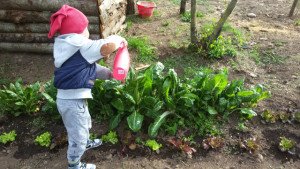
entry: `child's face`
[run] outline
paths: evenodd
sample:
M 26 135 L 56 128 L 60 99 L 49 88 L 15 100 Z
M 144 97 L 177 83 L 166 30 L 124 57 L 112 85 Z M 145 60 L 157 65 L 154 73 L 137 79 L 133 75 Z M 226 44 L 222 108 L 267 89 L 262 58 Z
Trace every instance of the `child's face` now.
M 85 29 L 81 34 L 87 38 L 89 38 L 89 32 L 87 28 L 85 28 Z

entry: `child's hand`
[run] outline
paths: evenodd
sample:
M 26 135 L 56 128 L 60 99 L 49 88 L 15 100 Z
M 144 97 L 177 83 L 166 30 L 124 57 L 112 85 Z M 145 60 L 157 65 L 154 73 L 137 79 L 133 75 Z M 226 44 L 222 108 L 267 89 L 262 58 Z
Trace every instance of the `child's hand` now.
M 128 43 L 125 39 L 121 42 L 124 42 L 125 46 L 128 46 Z

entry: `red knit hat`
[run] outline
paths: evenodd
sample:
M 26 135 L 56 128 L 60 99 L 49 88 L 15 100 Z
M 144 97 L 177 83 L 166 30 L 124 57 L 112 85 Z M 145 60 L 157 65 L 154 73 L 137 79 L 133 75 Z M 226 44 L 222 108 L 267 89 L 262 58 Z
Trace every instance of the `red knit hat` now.
M 88 24 L 88 20 L 86 16 L 80 11 L 74 8 L 67 5 L 63 5 L 62 8 L 51 16 L 51 22 L 50 31 L 48 35 L 49 39 L 50 37 L 51 39 L 58 30 L 60 34 L 77 33 L 81 33 L 84 31 Z

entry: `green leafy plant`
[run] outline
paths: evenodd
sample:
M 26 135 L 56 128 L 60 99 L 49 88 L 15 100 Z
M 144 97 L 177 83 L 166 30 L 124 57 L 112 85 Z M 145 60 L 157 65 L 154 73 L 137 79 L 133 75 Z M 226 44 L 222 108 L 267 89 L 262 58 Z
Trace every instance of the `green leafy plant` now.
M 300 113 L 299 109 L 297 110 L 292 111 L 292 120 L 294 120 L 299 123 L 300 121 Z
M 0 136 L 0 142 L 4 144 L 8 143 L 6 142 L 11 142 L 15 140 L 15 138 L 17 135 L 15 132 L 15 130 L 10 131 L 12 132 L 6 133 L 5 132 L 1 135 Z
M 262 148 L 260 144 L 259 145 L 259 141 L 255 138 L 249 138 L 251 139 L 246 139 L 242 141 L 240 139 L 239 142 L 240 148 L 248 150 L 251 154 L 257 154 Z
M 50 114 L 52 119 L 56 120 L 61 118 L 61 116 L 58 112 L 56 102 L 57 89 L 53 86 L 54 78 L 52 78 L 52 80 L 48 82 L 46 82 L 43 86 L 46 93 L 42 93 L 43 96 L 46 100 L 46 104 L 42 107 L 42 111 L 47 113 Z
M 182 16 L 181 20 L 185 22 L 191 22 L 191 12 L 189 11 L 186 12 L 182 15 L 181 13 L 181 18 Z
M 292 121 L 290 119 L 292 118 L 291 114 L 286 111 L 281 111 L 278 113 L 279 119 L 284 123 Z
M 294 155 L 295 153 L 295 146 L 296 144 L 294 140 L 291 140 L 287 139 L 283 136 L 284 137 L 280 137 L 280 141 L 279 146 L 280 151 L 284 152 L 288 152 L 290 154 Z
M 209 136 L 209 137 L 203 140 L 202 145 L 203 149 L 207 150 L 211 148 L 215 149 L 220 148 L 222 148 L 224 143 L 223 143 L 222 139 L 214 136 Z
M 67 145 L 68 141 L 68 137 L 66 133 L 59 133 L 54 136 L 53 137 L 51 141 L 50 150 L 54 149 L 55 148 L 59 148 L 64 146 Z
M 278 113 L 276 113 L 270 110 L 266 109 L 262 112 L 261 117 L 262 115 L 262 118 L 266 121 L 264 122 L 271 123 L 275 123 L 278 119 Z
M 155 140 L 147 140 L 145 146 L 151 147 L 150 148 L 154 151 L 159 150 L 162 146 L 162 144 L 158 144 Z
M 120 153 L 121 154 L 123 154 L 125 151 L 127 146 L 128 146 L 130 150 L 135 150 L 137 146 L 135 142 L 134 136 L 132 134 L 129 130 L 126 130 L 124 133 L 123 138 L 122 136 L 121 142 L 123 147 Z
M 167 21 L 160 23 L 164 26 L 168 26 L 170 23 L 170 21 Z
M 245 130 L 249 128 L 243 124 L 245 123 L 240 122 L 242 123 L 238 123 L 238 125 L 237 129 L 241 130 Z
M 192 153 L 196 152 L 196 149 L 193 148 L 189 146 L 190 142 L 188 141 L 183 141 L 180 139 L 176 140 L 168 140 L 169 144 L 170 143 L 180 150 L 188 154 L 188 155 L 192 155 Z
M 117 137 L 116 132 L 111 131 L 106 135 L 102 135 L 101 139 L 104 143 L 108 143 L 109 142 L 113 144 L 116 144 L 118 142 L 118 138 Z
M 124 84 L 115 80 L 107 81 L 103 81 L 97 80 L 92 91 L 94 99 L 89 101 L 89 107 L 92 115 L 100 116 L 102 120 L 109 120 L 109 129 L 112 130 L 118 126 L 122 120 L 126 120 L 130 130 L 134 132 L 142 131 L 141 130 L 145 120 L 149 122 L 148 131 L 149 137 L 155 137 L 158 133 L 160 129 L 168 132 L 174 135 L 178 128 L 188 126 L 198 131 L 199 135 L 209 134 L 214 135 L 218 135 L 222 133 L 218 128 L 218 121 L 214 120 L 215 116 L 223 116 L 224 119 L 231 113 L 236 112 L 240 113 L 243 118 L 251 118 L 257 114 L 251 109 L 261 100 L 271 96 L 268 91 L 263 91 L 261 84 L 248 89 L 244 88 L 244 79 L 231 81 L 228 81 L 228 74 L 227 69 L 214 71 L 209 69 L 198 70 L 189 75 L 192 78 L 185 78 L 184 81 L 180 80 L 175 71 L 171 68 L 167 73 L 163 72 L 164 65 L 158 62 L 149 66 L 148 68 L 136 72 L 131 67 Z
M 51 133 L 47 132 L 44 133 L 39 136 L 38 135 L 34 141 L 35 145 L 37 145 L 49 147 L 51 144 L 51 137 L 52 137 Z
M 8 114 L 8 113 L 12 113 L 12 115 L 17 116 L 21 115 L 24 111 L 27 115 L 32 115 L 32 113 L 35 113 L 39 111 L 39 107 L 40 103 L 41 95 L 39 92 L 40 86 L 39 82 L 36 82 L 36 83 L 32 85 L 28 85 L 25 89 L 22 85 L 22 79 L 20 78 L 14 83 L 16 84 L 10 83 L 10 87 L 9 89 L 5 86 L 3 86 L 5 90 L 0 90 L 0 112 Z
M 89 133 L 89 139 L 95 139 L 99 136 L 97 134 Z

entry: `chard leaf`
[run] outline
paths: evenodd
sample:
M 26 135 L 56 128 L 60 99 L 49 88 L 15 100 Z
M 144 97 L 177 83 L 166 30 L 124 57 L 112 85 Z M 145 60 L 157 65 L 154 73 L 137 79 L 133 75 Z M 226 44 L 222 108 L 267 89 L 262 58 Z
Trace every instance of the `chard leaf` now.
M 148 135 L 151 137 L 155 137 L 157 135 L 158 131 L 158 130 L 163 123 L 166 117 L 170 114 L 174 113 L 174 111 L 166 111 L 155 119 L 154 123 L 151 123 L 148 129 Z
M 255 112 L 250 108 L 239 108 L 240 111 L 241 109 L 241 113 L 250 115 L 255 116 L 257 116 L 257 113 Z
M 269 91 L 265 91 L 265 93 L 264 91 L 262 95 L 260 95 L 260 96 L 257 101 L 257 102 L 261 100 L 266 98 L 270 98 L 271 96 L 271 92 Z
M 125 92 L 124 94 L 125 98 L 127 98 L 131 103 L 136 104 L 135 100 L 134 100 L 133 96 L 132 96 L 128 93 Z
M 121 113 L 118 113 L 118 114 L 110 119 L 109 126 L 109 130 L 112 130 L 118 126 L 121 121 Z
M 163 101 L 158 101 L 155 105 L 153 109 L 153 112 L 155 112 L 159 111 L 162 107 L 164 103 Z
M 114 100 L 110 103 L 119 111 L 124 111 L 124 104 L 121 98 L 118 98 Z
M 136 132 L 140 130 L 141 129 L 144 116 L 139 113 L 136 111 L 134 111 L 131 115 L 127 117 L 127 122 L 129 126 L 130 129 L 134 132 Z
M 218 113 L 213 107 L 209 106 L 208 105 L 207 109 L 209 113 L 209 114 L 214 115 L 214 114 L 218 114 Z

